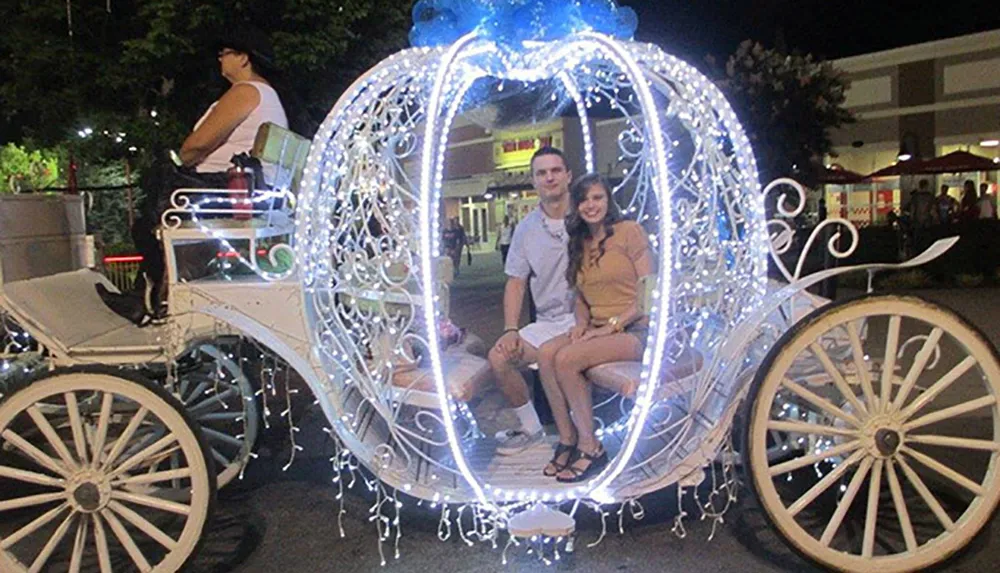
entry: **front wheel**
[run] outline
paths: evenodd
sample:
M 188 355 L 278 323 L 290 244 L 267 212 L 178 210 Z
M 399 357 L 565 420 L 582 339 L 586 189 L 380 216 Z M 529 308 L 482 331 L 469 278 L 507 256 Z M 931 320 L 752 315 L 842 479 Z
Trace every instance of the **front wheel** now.
M 166 573 L 179 570 L 195 552 L 211 513 L 216 491 L 215 475 L 202 435 L 179 401 L 158 385 L 133 375 L 105 369 L 61 370 L 12 390 L 0 403 L 0 442 L 6 455 L 0 461 L 0 571 L 13 572 L 48 570 L 109 572 L 132 570 Z M 44 413 L 55 403 L 59 416 Z M 159 434 L 149 433 L 148 428 L 162 428 Z
M 844 571 L 877 571 L 884 573 L 921 570 L 941 562 L 964 547 L 991 519 L 1000 497 L 998 454 L 1000 447 L 1000 362 L 995 349 L 977 329 L 948 309 L 911 297 L 877 295 L 836 303 L 813 312 L 788 331 L 769 352 L 752 385 L 748 400 L 743 446 L 751 487 L 767 517 L 792 548 L 823 566 Z M 798 448 L 789 448 L 790 457 L 770 457 L 768 436 L 780 431 Z

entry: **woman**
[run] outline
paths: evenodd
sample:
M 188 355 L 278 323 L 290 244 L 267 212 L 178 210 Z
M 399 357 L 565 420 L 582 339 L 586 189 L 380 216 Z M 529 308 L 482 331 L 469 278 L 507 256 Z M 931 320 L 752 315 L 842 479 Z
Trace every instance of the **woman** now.
M 560 444 L 575 444 L 575 451 L 555 475 L 559 482 L 580 482 L 590 479 L 608 464 L 608 456 L 595 434 L 591 386 L 584 376 L 585 370 L 600 364 L 618 361 L 636 361 L 641 359 L 647 339 L 648 320 L 639 310 L 639 279 L 652 273 L 653 261 L 645 231 L 638 223 L 623 218 L 617 205 L 612 199 L 607 181 L 600 174 L 589 174 L 578 179 L 570 189 L 571 204 L 567 226 L 569 236 L 567 280 L 576 290 L 576 324 L 569 334 L 570 343 L 559 350 L 555 357 L 555 375 L 571 411 L 572 429 L 566 435 L 560 430 Z
M 506 265 L 507 256 L 512 242 L 512 239 L 515 226 L 511 221 L 509 216 L 505 216 L 502 225 L 498 231 L 496 247 L 500 252 L 502 257 L 502 263 Z
M 963 190 L 960 203 L 959 214 L 960 221 L 967 222 L 978 218 L 977 196 L 974 182 L 970 180 L 966 180 L 963 185 Z
M 109 292 L 101 285 L 97 285 L 98 292 L 106 304 L 117 313 L 138 324 L 148 315 L 155 317 L 163 313 L 158 300 L 162 299 L 163 282 L 165 270 L 162 249 L 154 233 L 170 195 L 176 188 L 227 188 L 227 172 L 235 155 L 249 153 L 260 126 L 268 122 L 287 128 L 288 120 L 279 96 L 267 78 L 275 73 L 274 56 L 266 37 L 260 31 L 246 26 L 235 34 L 218 42 L 218 58 L 221 74 L 231 86 L 200 118 L 174 158 L 174 164 L 156 164 L 142 183 L 148 194 L 140 208 L 140 217 L 133 226 L 132 233 L 136 246 L 143 258 L 139 276 L 147 279 L 137 282 L 137 292 L 122 295 Z

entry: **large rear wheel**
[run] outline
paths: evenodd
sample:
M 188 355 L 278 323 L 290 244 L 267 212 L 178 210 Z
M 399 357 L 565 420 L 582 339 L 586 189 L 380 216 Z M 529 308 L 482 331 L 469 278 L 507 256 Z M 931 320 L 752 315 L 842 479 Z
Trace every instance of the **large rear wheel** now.
M 159 385 L 131 374 L 105 369 L 75 369 L 56 372 L 12 390 L 0 403 L 0 440 L 5 446 L 0 467 L 0 570 L 8 572 L 51 570 L 116 572 L 136 570 L 167 573 L 179 570 L 195 552 L 213 507 L 216 488 L 215 475 L 201 431 L 183 410 L 183 405 Z M 43 413 L 58 404 L 59 421 Z M 154 440 L 144 428 L 163 428 Z
M 790 329 L 771 350 L 755 378 L 748 400 L 743 450 L 752 488 L 766 515 L 791 547 L 824 566 L 844 571 L 915 572 L 942 562 L 965 546 L 989 522 L 1000 498 L 998 455 L 1000 448 L 1000 366 L 995 349 L 977 329 L 951 311 L 916 298 L 881 295 L 837 303 L 815 311 Z M 769 456 L 769 436 L 781 431 L 796 448 L 788 448 L 788 457 Z

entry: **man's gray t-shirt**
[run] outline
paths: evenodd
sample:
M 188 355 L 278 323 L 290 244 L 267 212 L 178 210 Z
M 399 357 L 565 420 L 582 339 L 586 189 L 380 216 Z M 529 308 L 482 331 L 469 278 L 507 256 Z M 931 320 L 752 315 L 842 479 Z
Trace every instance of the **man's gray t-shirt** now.
M 573 313 L 574 297 L 565 276 L 568 263 L 568 236 L 563 219 L 549 219 L 539 207 L 532 211 L 516 226 L 505 267 L 505 273 L 511 277 L 528 279 L 538 321 L 555 321 Z

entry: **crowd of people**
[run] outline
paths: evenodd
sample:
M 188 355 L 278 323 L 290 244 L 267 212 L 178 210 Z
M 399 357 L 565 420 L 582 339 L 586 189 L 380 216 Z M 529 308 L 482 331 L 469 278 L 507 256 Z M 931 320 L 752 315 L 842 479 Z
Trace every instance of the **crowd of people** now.
M 988 192 L 988 184 L 984 183 L 980 184 L 978 194 L 974 183 L 971 179 L 964 182 L 960 201 L 951 196 L 947 185 L 942 185 L 936 197 L 931 194 L 929 180 L 923 179 L 918 182 L 918 189 L 912 192 L 909 201 L 904 205 L 901 224 L 916 228 L 924 228 L 937 225 L 944 225 L 983 219 L 997 219 L 997 209 L 993 198 Z

